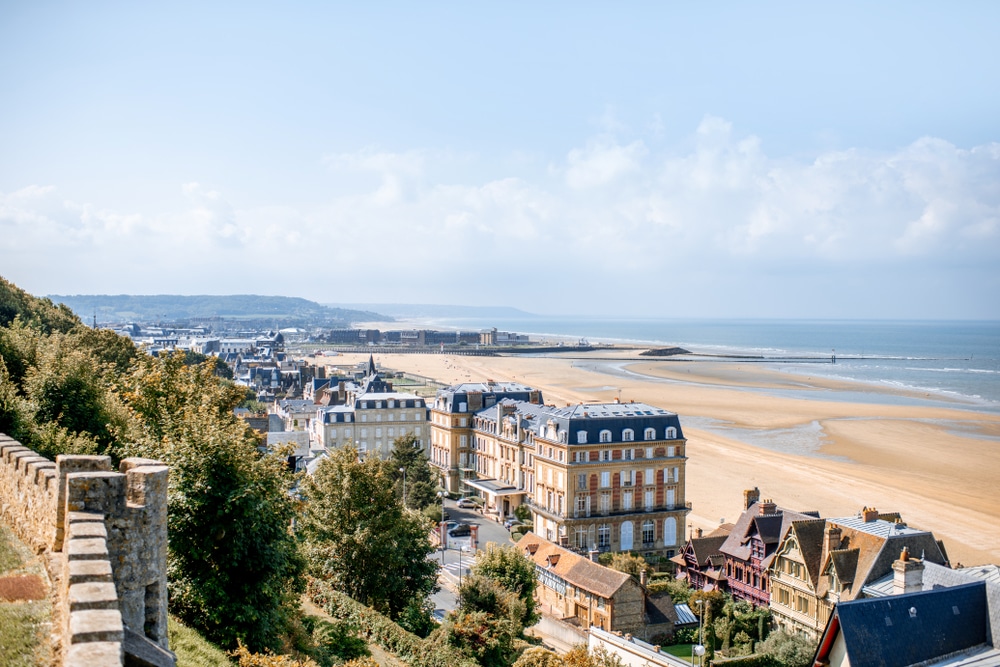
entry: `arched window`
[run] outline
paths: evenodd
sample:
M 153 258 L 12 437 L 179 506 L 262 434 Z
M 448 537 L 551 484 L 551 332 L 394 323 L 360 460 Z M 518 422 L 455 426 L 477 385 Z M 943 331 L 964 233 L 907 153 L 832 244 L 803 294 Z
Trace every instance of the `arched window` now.
M 668 427 L 666 430 L 666 439 L 676 439 L 677 435 L 676 427 Z
M 644 434 L 645 440 L 654 440 L 656 437 L 656 432 L 654 428 L 646 428 Z
M 558 438 L 560 443 L 567 443 L 568 438 L 567 437 L 567 432 L 564 430 L 560 430 L 558 433 Z
M 620 531 L 620 550 L 625 551 L 631 550 L 633 547 L 633 525 L 631 521 L 626 521 L 621 524 Z
M 664 520 L 664 546 L 674 546 L 677 542 L 676 519 L 673 517 L 669 517 Z
M 587 444 L 587 431 L 583 430 L 577 431 L 577 444 Z
M 634 441 L 634 431 L 631 429 L 624 429 L 622 435 L 622 441 Z
M 612 434 L 610 430 L 602 430 L 599 435 L 599 441 L 602 443 L 606 443 L 611 442 Z

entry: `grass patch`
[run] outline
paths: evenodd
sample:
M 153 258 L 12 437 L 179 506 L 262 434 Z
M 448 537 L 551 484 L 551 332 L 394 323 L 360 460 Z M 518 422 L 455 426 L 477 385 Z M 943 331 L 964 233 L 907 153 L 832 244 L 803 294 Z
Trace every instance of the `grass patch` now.
M 172 616 L 168 617 L 168 638 L 170 649 L 177 654 L 177 667 L 232 667 L 235 663 L 228 657 L 224 651 L 202 637 L 197 631 L 186 626 Z
M 689 662 L 693 662 L 692 649 L 693 644 L 678 644 L 662 647 L 661 646 L 661 651 L 675 657 L 681 658 Z
M 6 526 L 0 524 L 0 574 L 20 568 L 24 565 L 24 561 L 16 544 L 15 539 Z
M 16 603 L 0 603 L 0 665 L 7 667 L 32 667 L 36 665 L 49 664 L 50 660 L 48 643 L 49 625 L 49 610 L 47 601 L 36 601 Z

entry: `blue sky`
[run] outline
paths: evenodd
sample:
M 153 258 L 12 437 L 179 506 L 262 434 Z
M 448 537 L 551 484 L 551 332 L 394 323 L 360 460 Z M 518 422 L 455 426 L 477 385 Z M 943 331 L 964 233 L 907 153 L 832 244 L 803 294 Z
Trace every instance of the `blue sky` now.
M 262 293 L 301 296 L 323 302 L 395 302 L 509 305 L 540 313 L 687 317 L 1000 318 L 1000 3 L 699 3 L 230 3 L 3 3 L 0 16 L 0 274 L 34 293 Z

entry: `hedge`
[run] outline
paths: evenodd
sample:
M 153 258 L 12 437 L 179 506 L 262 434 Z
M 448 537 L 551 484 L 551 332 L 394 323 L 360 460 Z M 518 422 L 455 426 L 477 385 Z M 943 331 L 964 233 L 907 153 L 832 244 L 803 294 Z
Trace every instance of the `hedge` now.
M 753 654 L 746 656 L 740 656 L 728 658 L 720 658 L 712 660 L 710 664 L 713 667 L 782 667 L 782 663 L 773 656 L 768 654 Z
M 349 621 L 356 626 L 363 637 L 397 656 L 412 667 L 479 667 L 477 663 L 452 647 L 434 644 L 407 631 L 382 614 L 360 603 L 322 581 L 309 578 L 307 585 L 307 594 L 311 601 L 333 617 Z

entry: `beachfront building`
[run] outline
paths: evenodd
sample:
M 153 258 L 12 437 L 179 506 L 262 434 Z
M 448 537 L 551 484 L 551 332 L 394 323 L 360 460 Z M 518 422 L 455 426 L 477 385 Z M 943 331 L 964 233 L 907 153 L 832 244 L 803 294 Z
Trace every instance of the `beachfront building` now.
M 931 533 L 905 526 L 898 513 L 880 514 L 876 509 L 866 507 L 858 515 L 849 517 L 795 521 L 776 553 L 768 572 L 771 587 L 770 606 L 775 625 L 791 633 L 805 635 L 818 640 L 837 603 L 861 598 L 865 587 L 893 573 L 893 562 L 902 554 L 922 554 L 922 562 L 942 564 L 947 560 L 943 546 Z
M 353 444 L 363 455 L 372 454 L 386 459 L 391 453 L 394 440 L 411 434 L 426 451 L 430 438 L 430 427 L 428 421 L 428 409 L 424 399 L 416 395 L 394 391 L 390 382 L 384 381 L 371 356 L 364 379 L 358 384 L 338 384 L 342 390 L 347 386 L 344 404 L 313 406 L 315 417 L 312 421 L 312 446 L 314 450 L 329 450 Z
M 546 539 L 580 551 L 634 551 L 672 556 L 680 545 L 685 516 L 690 509 L 685 500 L 686 445 L 677 414 L 642 403 L 579 404 L 559 408 L 542 404 L 540 393 L 522 385 L 500 386 L 493 385 L 470 392 L 467 384 L 440 391 L 432 411 L 432 463 L 440 469 L 450 491 L 459 487 L 484 497 L 488 511 L 501 521 L 524 502 L 531 512 L 534 532 Z
M 770 601 L 769 568 L 776 552 L 794 521 L 804 521 L 818 518 L 818 512 L 797 512 L 779 507 L 770 500 L 760 501 L 760 490 L 756 488 L 744 491 L 744 511 L 736 522 L 728 537 L 719 549 L 725 559 L 725 573 L 727 589 L 735 599 L 747 601 L 755 606 L 768 606 Z
M 430 464 L 439 472 L 441 487 L 450 493 L 465 493 L 471 489 L 462 485 L 463 480 L 477 480 L 477 459 L 474 444 L 473 424 L 475 416 L 478 412 L 492 408 L 499 402 L 506 399 L 535 404 L 542 403 L 542 395 L 540 391 L 519 383 L 488 381 L 484 382 L 456 384 L 439 391 L 430 409 Z

